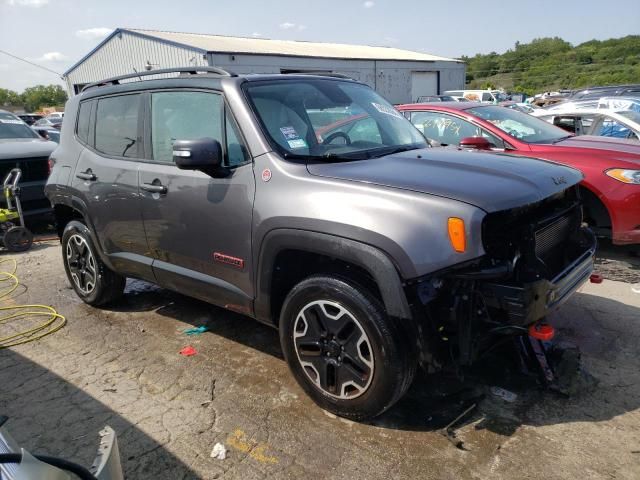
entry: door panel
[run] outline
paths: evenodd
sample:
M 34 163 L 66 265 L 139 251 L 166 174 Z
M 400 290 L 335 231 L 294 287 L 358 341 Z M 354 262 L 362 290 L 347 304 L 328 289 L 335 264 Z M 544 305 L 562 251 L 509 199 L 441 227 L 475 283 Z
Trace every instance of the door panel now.
M 95 151 L 90 148 L 83 148 L 71 180 L 72 187 L 78 191 L 87 207 L 89 217 L 92 223 L 102 251 L 109 256 L 109 260 L 119 273 L 149 280 L 153 280 L 150 257 L 143 225 L 138 190 L 138 163 L 135 158 L 114 158 L 105 153 Z M 140 141 L 138 119 L 140 95 L 127 95 L 119 97 L 107 97 L 98 100 L 95 121 L 92 131 L 97 137 L 97 145 L 111 153 L 115 152 L 130 155 L 138 154 L 137 145 Z
M 142 212 L 149 247 L 156 260 L 153 265 L 157 282 L 164 286 L 225 307 L 241 310 L 249 306 L 253 295 L 251 255 L 251 223 L 254 193 L 255 189 L 252 164 L 236 168 L 231 176 L 223 179 L 214 179 L 201 172 L 179 170 L 175 165 L 147 163 L 140 167 L 140 184 L 160 184 L 166 187 L 166 194 L 141 191 Z M 235 265 L 215 260 L 229 260 L 219 255 L 238 259 Z
M 154 258 L 153 269 L 158 283 L 168 288 L 235 310 L 250 314 L 253 294 L 251 255 L 251 229 L 255 184 L 252 164 L 239 136 L 230 122 L 225 122 L 224 100 L 219 93 L 197 91 L 151 92 L 148 102 L 148 128 L 151 159 L 140 166 L 140 197 L 147 241 Z M 213 178 L 203 172 L 180 170 L 173 164 L 172 143 L 176 140 L 200 139 L 205 137 L 217 140 L 223 145 L 225 164 L 234 167 L 227 178 Z

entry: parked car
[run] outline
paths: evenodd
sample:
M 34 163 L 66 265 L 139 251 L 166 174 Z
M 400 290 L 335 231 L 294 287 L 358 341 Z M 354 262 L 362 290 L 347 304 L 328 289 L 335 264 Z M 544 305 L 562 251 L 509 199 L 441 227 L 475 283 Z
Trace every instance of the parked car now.
M 339 415 L 357 419 L 378 415 L 392 406 L 408 388 L 420 359 L 433 368 L 464 369 L 508 335 L 520 335 L 565 301 L 592 273 L 595 238 L 582 224 L 576 184 L 583 178 L 579 171 L 549 162 L 493 154 L 429 148 L 421 134 L 390 104 L 368 86 L 350 79 L 307 75 L 235 75 L 209 66 L 130 74 L 91 85 L 67 102 L 62 141 L 52 156 L 53 170 L 45 190 L 55 209 L 66 273 L 80 299 L 97 306 L 115 301 L 123 292 L 126 277 L 141 278 L 240 313 L 279 328 L 283 353 L 297 382 L 319 405 Z M 359 128 L 318 137 L 318 131 L 333 122 L 363 115 Z M 183 73 L 193 74 L 147 81 L 144 76 Z
M 543 115 L 543 112 L 561 112 L 577 110 L 592 109 L 609 109 L 618 111 L 623 110 L 632 110 L 640 112 L 640 98 L 626 97 L 594 97 L 587 99 L 563 102 L 545 108 L 538 111 L 538 114 Z
M 418 97 L 417 101 L 420 103 L 436 102 L 449 101 L 455 101 L 454 97 L 446 95 L 435 95 L 431 96 L 422 96 Z
M 48 114 L 47 113 L 47 117 L 54 118 L 63 118 L 64 116 L 64 112 L 52 112 Z
M 603 86 L 591 87 L 579 90 L 573 92 L 571 96 L 569 97 L 571 101 L 599 98 L 606 96 L 613 96 L 640 97 L 640 84 L 632 84 L 628 85 L 623 85 Z
M 530 105 L 525 103 L 520 103 L 513 101 L 505 101 L 499 103 L 500 106 L 517 110 L 518 111 L 531 114 L 537 110 Z
M 499 90 L 452 90 L 450 91 L 445 91 L 444 94 L 450 96 L 460 96 L 470 101 L 486 103 L 498 103 L 507 100 L 507 95 Z
M 564 130 L 532 116 L 498 106 L 489 106 L 476 103 L 462 104 L 453 102 L 437 104 L 411 104 L 398 107 L 425 136 L 442 144 L 508 152 L 513 155 L 534 156 L 578 168 L 584 173 L 585 177 L 580 187 L 584 204 L 585 218 L 600 235 L 610 236 L 615 244 L 640 244 L 640 145 L 636 141 L 589 136 L 575 137 Z
M 31 128 L 43 138 L 52 141 L 56 143 L 60 143 L 60 137 L 61 133 L 60 130 L 52 127 L 44 126 L 39 126 L 35 125 Z
M 38 114 L 19 114 L 18 117 L 22 120 L 28 125 L 30 126 L 40 119 L 44 117 L 43 116 Z
M 542 112 L 546 114 L 535 112 L 534 115 L 543 120 L 553 124 L 571 133 L 578 135 L 590 135 L 617 138 L 624 138 L 638 141 L 640 138 L 640 113 L 632 110 L 617 111 L 602 109 L 582 109 L 578 110 L 564 110 L 560 112 Z
M 12 168 L 20 168 L 22 172 L 20 183 L 20 198 L 25 216 L 34 216 L 52 212 L 50 204 L 44 194 L 44 188 L 49 172 L 48 158 L 57 145 L 42 138 L 19 118 L 11 113 L 0 110 L 0 182 Z
M 58 116 L 51 116 L 47 116 L 42 118 L 37 121 L 32 125 L 35 127 L 43 127 L 54 128 L 60 130 L 62 125 L 63 118 Z

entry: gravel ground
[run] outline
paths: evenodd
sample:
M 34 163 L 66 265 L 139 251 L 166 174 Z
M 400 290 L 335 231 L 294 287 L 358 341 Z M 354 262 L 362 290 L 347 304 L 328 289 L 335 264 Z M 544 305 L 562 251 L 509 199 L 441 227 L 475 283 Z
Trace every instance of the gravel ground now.
M 569 398 L 505 377 L 499 363 L 484 365 L 485 382 L 454 383 L 447 379 L 418 377 L 406 398 L 383 416 L 370 423 L 354 423 L 329 415 L 315 406 L 294 382 L 282 358 L 275 331 L 255 321 L 140 282 L 129 282 L 126 296 L 117 307 L 98 310 L 81 303 L 65 281 L 58 242 L 47 242 L 16 258 L 23 287 L 4 303 L 46 303 L 54 306 L 67 317 L 68 323 L 62 330 L 36 342 L 0 351 L 0 413 L 10 416 L 8 427 L 15 438 L 29 451 L 60 455 L 87 465 L 92 461 L 100 428 L 107 423 L 117 431 L 126 478 L 133 479 L 393 478 L 450 479 L 640 479 L 640 297 L 630 284 L 606 279 L 602 284 L 587 284 L 550 320 L 560 331 L 560 339 L 580 346 L 584 370 L 594 377 Z M 437 431 L 473 400 L 479 404 L 455 431 L 466 450 L 458 449 Z M 600 261 L 598 268 L 607 277 L 636 281 L 637 265 L 625 267 L 625 256 L 616 266 Z M 512 404 L 491 393 L 490 385 L 507 387 L 519 396 Z M 229 451 L 226 461 L 209 458 L 215 442 L 223 442 Z M 186 337 L 184 329 L 205 324 L 210 331 L 196 337 Z M 187 358 L 177 354 L 186 344 L 195 347 L 199 354 Z M 0 338 L 12 326 L 0 325 Z

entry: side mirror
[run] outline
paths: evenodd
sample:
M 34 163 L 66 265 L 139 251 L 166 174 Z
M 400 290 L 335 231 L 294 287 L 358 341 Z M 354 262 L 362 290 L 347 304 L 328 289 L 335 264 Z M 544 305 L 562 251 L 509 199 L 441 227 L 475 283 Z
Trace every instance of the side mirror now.
M 485 138 L 481 136 L 476 137 L 469 137 L 463 138 L 460 142 L 459 146 L 466 149 L 489 150 L 492 148 L 490 142 Z
M 223 157 L 221 144 L 216 140 L 209 138 L 203 138 L 195 140 L 177 140 L 173 142 L 173 158 L 174 162 L 179 169 L 188 170 L 198 170 L 214 177 L 224 177 L 229 174 L 229 170 L 222 165 Z

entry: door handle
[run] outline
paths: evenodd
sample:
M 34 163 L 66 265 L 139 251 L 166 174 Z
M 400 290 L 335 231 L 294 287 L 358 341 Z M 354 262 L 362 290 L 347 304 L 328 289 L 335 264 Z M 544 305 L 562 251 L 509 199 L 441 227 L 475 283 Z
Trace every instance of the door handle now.
M 76 174 L 76 177 L 80 179 L 86 180 L 93 181 L 97 180 L 97 176 L 90 170 L 92 169 L 88 169 L 84 172 L 80 172 Z
M 152 193 L 166 194 L 168 190 L 166 186 L 162 185 L 159 180 L 155 179 L 152 183 L 142 183 L 140 187 L 141 189 L 146 191 Z

